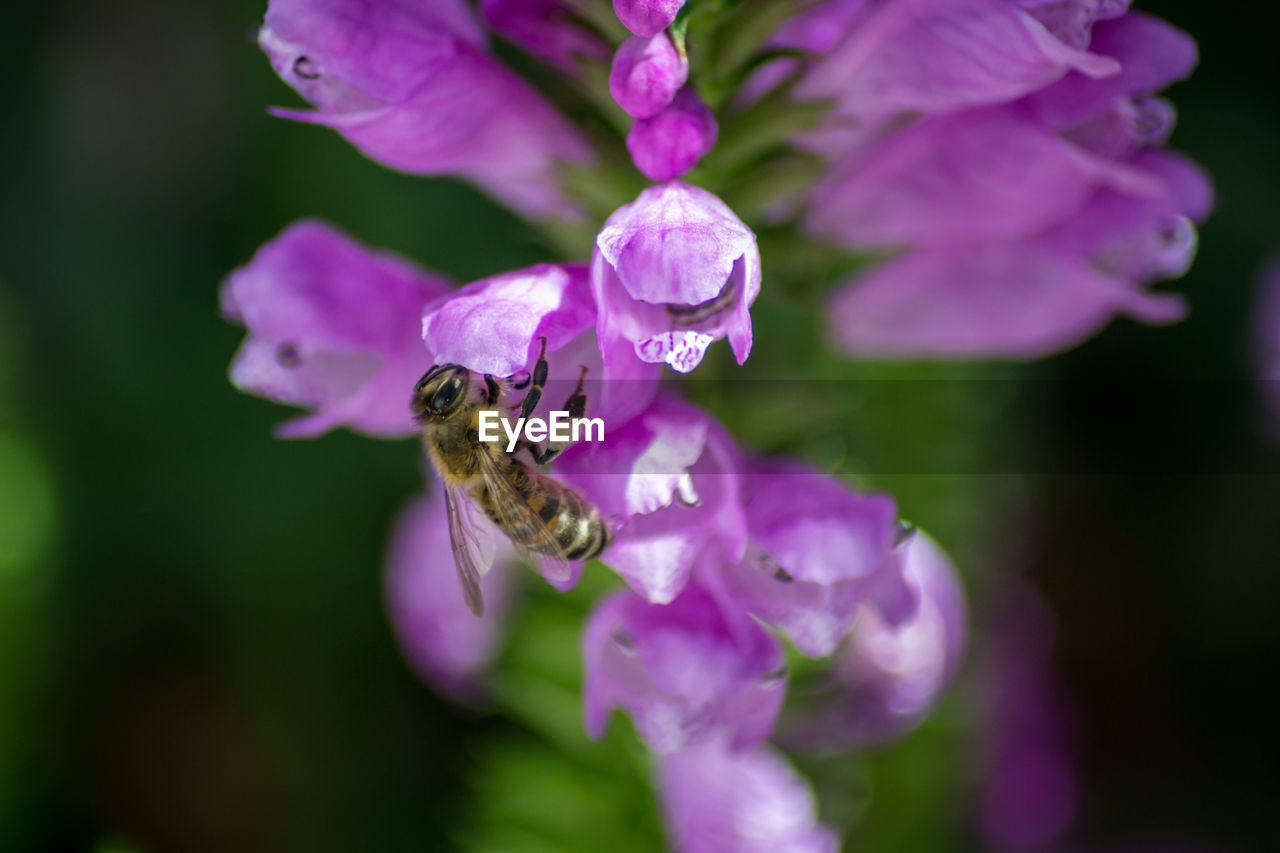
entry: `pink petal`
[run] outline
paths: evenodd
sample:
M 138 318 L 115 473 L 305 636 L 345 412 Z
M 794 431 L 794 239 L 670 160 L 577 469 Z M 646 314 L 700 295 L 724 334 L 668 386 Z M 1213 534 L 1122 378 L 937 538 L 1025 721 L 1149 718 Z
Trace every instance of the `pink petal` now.
M 847 286 L 832 302 L 831 332 L 838 346 L 848 352 L 883 358 L 1034 358 L 1069 347 L 1096 332 L 1113 316 L 1126 313 L 1148 324 L 1174 323 L 1186 313 L 1182 301 L 1175 296 L 1146 294 L 1094 271 L 1084 261 L 1029 242 L 959 249 L 921 251 L 885 264 Z
M 801 97 L 838 99 L 843 113 L 872 121 L 903 112 L 944 113 L 975 106 L 1009 101 L 1045 86 L 1072 69 L 1098 78 L 1118 73 L 1121 66 L 1113 59 L 1070 48 L 1052 36 L 1038 21 L 1004 0 L 889 0 L 822 61 L 797 91 Z

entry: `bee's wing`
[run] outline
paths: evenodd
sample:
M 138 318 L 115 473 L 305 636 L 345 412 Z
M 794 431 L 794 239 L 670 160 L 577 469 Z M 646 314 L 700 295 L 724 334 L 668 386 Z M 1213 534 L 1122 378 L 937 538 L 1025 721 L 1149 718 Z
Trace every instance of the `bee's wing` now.
M 544 569 L 543 574 L 554 580 L 568 579 L 571 574 L 570 566 L 561 547 L 544 520 L 532 508 L 504 474 L 488 451 L 483 448 L 477 455 L 481 461 L 479 467 L 494 505 L 512 542 L 522 558 L 538 567 L 537 557 L 541 556 L 553 564 L 550 570 Z
M 454 489 L 446 485 L 444 489 L 451 546 L 464 599 L 471 612 L 478 618 L 483 612 L 483 602 L 479 577 L 488 570 L 493 556 L 489 553 L 486 560 L 484 544 L 471 518 L 464 519 L 463 514 L 467 509 L 459 509 L 459 499 Z M 469 505 L 469 500 L 464 497 L 463 502 Z

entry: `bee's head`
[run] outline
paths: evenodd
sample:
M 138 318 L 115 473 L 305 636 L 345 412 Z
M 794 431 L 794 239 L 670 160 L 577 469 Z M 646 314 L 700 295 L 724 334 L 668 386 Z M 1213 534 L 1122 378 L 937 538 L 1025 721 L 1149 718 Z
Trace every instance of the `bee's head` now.
M 425 419 L 445 416 L 457 410 L 466 401 L 470 375 L 470 371 L 460 365 L 446 364 L 433 366 L 414 386 L 411 407 L 418 419 Z

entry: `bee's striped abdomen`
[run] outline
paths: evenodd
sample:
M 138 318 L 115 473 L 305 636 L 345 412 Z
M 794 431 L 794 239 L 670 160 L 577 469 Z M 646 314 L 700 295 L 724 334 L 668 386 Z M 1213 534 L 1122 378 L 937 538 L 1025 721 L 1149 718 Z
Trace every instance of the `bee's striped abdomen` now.
M 555 481 L 528 470 L 523 465 L 512 467 L 511 482 L 557 544 L 566 559 L 575 561 L 591 559 L 599 554 L 607 545 L 609 540 L 608 529 L 597 509 L 573 490 Z M 530 530 L 505 530 L 507 534 L 515 541 L 532 549 L 545 552 L 552 549 L 540 547 Z
M 560 486 L 558 511 L 554 514 L 554 521 L 547 522 L 568 560 L 587 560 L 596 556 L 608 545 L 608 529 L 596 508 L 573 491 Z

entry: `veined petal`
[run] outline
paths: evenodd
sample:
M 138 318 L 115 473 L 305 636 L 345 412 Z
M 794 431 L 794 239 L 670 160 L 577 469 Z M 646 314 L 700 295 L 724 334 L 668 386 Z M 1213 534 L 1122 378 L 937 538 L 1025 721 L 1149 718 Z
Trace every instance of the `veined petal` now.
M 622 353 L 606 351 L 612 357 L 605 361 L 594 334 L 595 310 L 585 268 L 579 265 L 544 265 L 502 274 L 467 285 L 451 297 L 428 305 L 422 319 L 422 338 L 439 363 L 460 364 L 474 371 L 505 379 L 533 368 L 543 336 L 547 341 L 549 378 L 534 416 L 546 418 L 551 410 L 558 410 L 574 390 L 585 366 L 584 390 L 588 399 L 586 416 L 603 418 L 606 435 L 614 433 L 623 423 L 643 411 L 657 390 L 658 367 L 637 360 L 627 347 Z
M 750 352 L 751 338 L 749 308 L 759 291 L 761 277 L 759 253 L 753 233 L 720 200 L 702 190 L 675 181 L 646 189 L 636 201 L 615 211 L 598 236 L 591 271 L 592 288 L 599 311 L 596 329 L 607 359 L 622 340 L 633 344 L 635 356 L 644 362 L 665 363 L 684 373 L 695 369 L 710 342 L 728 335 L 740 364 Z
M 447 299 L 431 306 L 422 318 L 423 340 L 443 363 L 460 364 L 476 372 L 505 377 L 523 370 L 537 350 L 539 336 L 547 336 L 548 351 L 558 350 L 593 324 L 595 316 L 585 267 L 578 266 L 543 265 L 502 274 L 467 285 Z
M 703 190 L 676 181 L 646 189 L 635 202 L 618 209 L 606 223 L 595 241 L 602 255 L 616 271 L 623 286 L 633 298 L 652 303 L 702 304 L 720 294 L 736 260 L 755 247 L 755 236 L 721 200 Z

